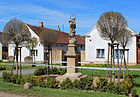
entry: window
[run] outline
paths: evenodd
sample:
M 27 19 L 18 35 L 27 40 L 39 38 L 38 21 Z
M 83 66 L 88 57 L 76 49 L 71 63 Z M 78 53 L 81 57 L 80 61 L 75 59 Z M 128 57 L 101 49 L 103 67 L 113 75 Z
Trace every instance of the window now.
M 95 57 L 100 58 L 104 58 L 105 53 L 103 52 L 106 50 L 102 49 L 97 49 L 97 56 Z
M 118 52 L 118 57 L 121 58 L 123 53 L 122 49 L 119 49 Z M 117 49 L 115 49 L 114 56 L 116 59 L 117 57 Z
M 30 56 L 38 56 L 38 50 L 30 50 Z

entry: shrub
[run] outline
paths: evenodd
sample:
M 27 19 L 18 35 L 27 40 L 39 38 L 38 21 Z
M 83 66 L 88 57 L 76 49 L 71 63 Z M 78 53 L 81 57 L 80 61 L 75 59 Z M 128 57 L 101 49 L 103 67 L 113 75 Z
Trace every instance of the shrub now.
M 92 88 L 93 80 L 93 78 L 91 77 L 83 77 L 85 78 L 80 78 L 80 89 L 82 90 L 86 89 L 84 90 L 88 90 Z
M 36 67 L 36 65 L 32 64 L 32 67 Z
M 0 60 L 0 62 L 3 62 L 3 60 Z
M 59 74 L 59 69 L 55 68 L 50 68 L 49 73 L 52 74 Z
M 30 56 L 26 56 L 24 59 L 25 62 L 33 62 L 33 58 Z
M 132 97 L 136 97 L 137 90 L 134 88 L 132 88 L 130 92 L 132 93 Z
M 31 86 L 35 86 L 36 84 L 35 78 L 33 77 L 27 77 L 25 81 L 25 82 L 29 82 L 29 83 L 33 85 Z
M 106 88 L 107 84 L 107 80 L 104 78 L 99 78 L 99 80 L 96 84 L 96 86 L 93 86 L 93 90 L 98 91 L 100 91 L 105 92 L 107 87 Z
M 11 82 L 11 76 L 14 75 L 8 72 L 3 72 L 2 79 L 7 82 Z
M 62 85 L 60 85 L 62 90 L 65 89 L 72 89 L 73 87 L 72 82 L 69 78 L 65 78 L 67 79 L 65 80 L 60 84 Z
M 119 91 L 119 86 L 113 82 L 109 82 L 106 86 L 106 91 L 108 92 L 115 93 L 119 93 L 120 89 Z M 104 90 L 104 92 L 105 92 L 105 91 Z
M 35 86 L 41 86 L 42 82 L 44 81 L 44 77 L 38 76 L 40 77 L 34 77 L 35 82 Z
M 10 61 L 8 62 L 12 62 L 14 58 L 14 56 L 8 56 L 8 58 L 6 58 Z
M 51 88 L 58 88 L 59 84 L 58 80 L 57 82 L 55 78 L 47 78 L 47 80 L 46 87 Z
M 16 66 L 14 66 L 13 69 L 16 69 Z M 18 66 L 18 70 L 20 67 L 21 66 Z M 21 68 L 22 70 L 22 65 Z
M 46 70 L 46 74 L 47 72 L 47 68 L 39 68 L 34 71 L 34 75 L 38 76 L 39 75 L 44 75 Z
M 6 70 L 6 67 L 2 66 L 1 65 L 0 70 Z
M 80 89 L 80 80 L 74 80 L 73 84 L 73 88 L 76 89 Z
M 62 75 L 66 73 L 66 68 L 60 68 L 59 70 L 59 74 Z
M 66 69 L 64 68 L 62 69 L 61 67 L 60 69 L 56 68 L 50 68 L 49 70 L 49 74 L 58 74 L 62 75 L 66 73 Z M 39 75 L 44 75 L 46 73 L 47 75 L 47 67 L 43 67 L 39 68 L 34 71 L 34 75 L 38 76 Z

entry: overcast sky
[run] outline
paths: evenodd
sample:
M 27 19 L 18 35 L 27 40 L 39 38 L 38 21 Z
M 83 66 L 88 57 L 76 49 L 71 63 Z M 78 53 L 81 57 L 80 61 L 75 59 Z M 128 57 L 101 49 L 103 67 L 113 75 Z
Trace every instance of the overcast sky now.
M 59 24 L 61 30 L 67 32 L 69 32 L 68 22 L 71 14 L 75 14 L 76 16 L 76 21 L 77 25 L 76 32 L 78 34 L 84 35 L 90 31 L 95 25 L 101 14 L 108 11 L 116 11 L 122 13 L 122 15 L 126 18 L 128 22 L 128 26 L 134 31 L 139 34 L 140 30 L 140 0 L 0 0 L 0 31 L 3 31 L 3 29 L 6 23 L 10 20 L 16 18 L 26 23 L 33 25 L 38 26 L 38 22 L 44 22 L 44 26 L 48 28 L 54 29 L 58 29 L 57 28 Z M 64 24 L 64 28 L 63 30 L 63 26 Z

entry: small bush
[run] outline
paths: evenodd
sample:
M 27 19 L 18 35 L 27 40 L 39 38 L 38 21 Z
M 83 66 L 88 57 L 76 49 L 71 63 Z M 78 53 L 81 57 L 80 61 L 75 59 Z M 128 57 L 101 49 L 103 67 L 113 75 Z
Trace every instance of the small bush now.
M 33 58 L 30 56 L 26 56 L 24 59 L 25 62 L 33 62 Z
M 8 72 L 3 72 L 2 79 L 7 82 L 11 82 L 11 76 L 12 76 L 14 75 Z
M 99 80 L 96 84 L 96 86 L 93 86 L 93 90 L 98 91 L 100 91 L 105 92 L 107 87 L 106 88 L 107 84 L 107 80 L 104 78 L 99 78 Z
M 0 70 L 6 70 L 6 67 L 2 66 L 1 65 Z
M 0 60 L 0 62 L 3 62 L 3 60 Z
M 66 69 L 64 68 L 62 69 L 61 67 L 60 69 L 56 68 L 50 68 L 49 70 L 49 74 L 58 74 L 62 75 L 66 73 Z M 44 75 L 46 73 L 47 75 L 47 67 L 43 67 L 39 68 L 34 71 L 34 75 L 38 76 L 39 75 Z
M 47 68 L 39 68 L 34 71 L 34 75 L 38 76 L 39 75 L 44 75 L 46 70 L 46 74 L 47 72 Z
M 118 94 L 119 92 L 119 86 L 113 82 L 109 82 L 106 86 L 106 91 L 109 92 Z
M 93 78 L 91 77 L 83 77 L 85 78 L 81 78 L 80 81 L 80 89 L 83 90 L 90 90 L 92 87 L 93 82 Z
M 8 62 L 12 62 L 14 58 L 14 56 L 8 56 L 8 58 L 6 58 L 10 61 Z
M 66 73 L 66 68 L 60 68 L 59 70 L 59 74 L 62 75 Z
M 73 88 L 76 89 L 80 89 L 81 83 L 80 85 L 80 80 L 74 80 L 73 84 Z
M 72 89 L 73 87 L 72 81 L 68 78 L 65 79 L 67 80 L 65 80 L 60 84 L 62 85 L 60 85 L 62 90 L 65 89 Z
M 39 77 L 41 76 L 37 77 L 34 78 L 35 82 L 35 86 L 41 86 L 42 82 L 44 81 L 44 77 Z
M 32 67 L 36 67 L 36 65 L 32 64 Z
M 36 84 L 35 78 L 33 77 L 27 77 L 25 81 L 25 82 L 29 82 L 29 83 L 33 85 L 31 86 L 35 86 Z
M 130 92 L 132 93 L 132 97 L 136 97 L 137 93 L 136 95 L 137 91 L 135 88 L 132 88 Z
M 59 84 L 58 80 L 57 82 L 55 78 L 48 78 L 47 80 L 46 87 L 51 88 L 58 88 Z

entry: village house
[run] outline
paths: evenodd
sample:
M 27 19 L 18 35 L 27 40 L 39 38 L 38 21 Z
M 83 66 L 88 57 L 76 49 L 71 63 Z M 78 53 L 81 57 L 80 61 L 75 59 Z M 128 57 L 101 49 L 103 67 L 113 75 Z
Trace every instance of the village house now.
M 7 59 L 8 55 L 8 48 L 3 44 L 2 39 L 2 32 L 0 32 L 0 60 L 4 60 Z
M 110 43 L 110 41 L 109 40 L 105 40 L 102 38 L 100 36 L 96 27 L 96 26 L 92 28 L 85 36 L 85 61 L 90 62 L 100 63 L 104 63 L 107 62 L 108 52 L 108 43 Z M 132 32 L 133 36 L 130 42 L 126 47 L 126 49 L 129 49 L 129 55 L 128 57 L 129 65 L 135 65 L 137 62 L 137 34 L 129 28 L 128 29 Z M 119 46 L 119 59 L 121 59 L 122 51 L 122 47 Z M 126 53 L 126 60 L 127 58 L 127 51 Z M 117 61 L 117 58 L 114 60 Z M 115 55 L 116 57 L 116 54 Z
M 42 30 L 45 29 L 46 31 L 49 30 L 53 31 L 57 33 L 57 38 L 56 36 L 57 40 L 56 43 L 51 46 L 51 49 L 53 49 L 52 52 L 53 50 L 52 55 L 52 57 L 55 58 L 53 61 L 61 61 L 65 59 L 64 56 L 65 58 L 64 54 L 66 53 L 68 46 L 67 48 L 69 38 L 69 34 L 64 32 L 60 31 L 60 28 L 59 28 L 56 30 L 43 27 L 43 22 L 41 22 L 40 21 L 39 26 L 35 26 L 27 24 L 26 24 L 31 34 L 31 37 L 36 37 L 38 42 L 37 46 L 34 48 L 35 52 L 35 61 L 44 61 L 45 58 L 46 60 L 46 55 L 45 57 L 44 52 L 47 52 L 43 50 L 45 49 L 44 48 L 43 46 L 40 42 L 39 36 Z M 80 35 L 76 35 L 77 43 L 77 53 L 81 54 L 80 53 L 82 49 L 83 51 L 85 48 L 85 39 Z M 21 52 L 21 61 L 24 62 L 24 58 L 28 56 L 31 56 L 31 51 L 25 47 L 22 47 Z M 11 43 L 8 48 L 9 52 L 8 51 L 9 56 L 13 56 L 14 54 L 14 47 Z

